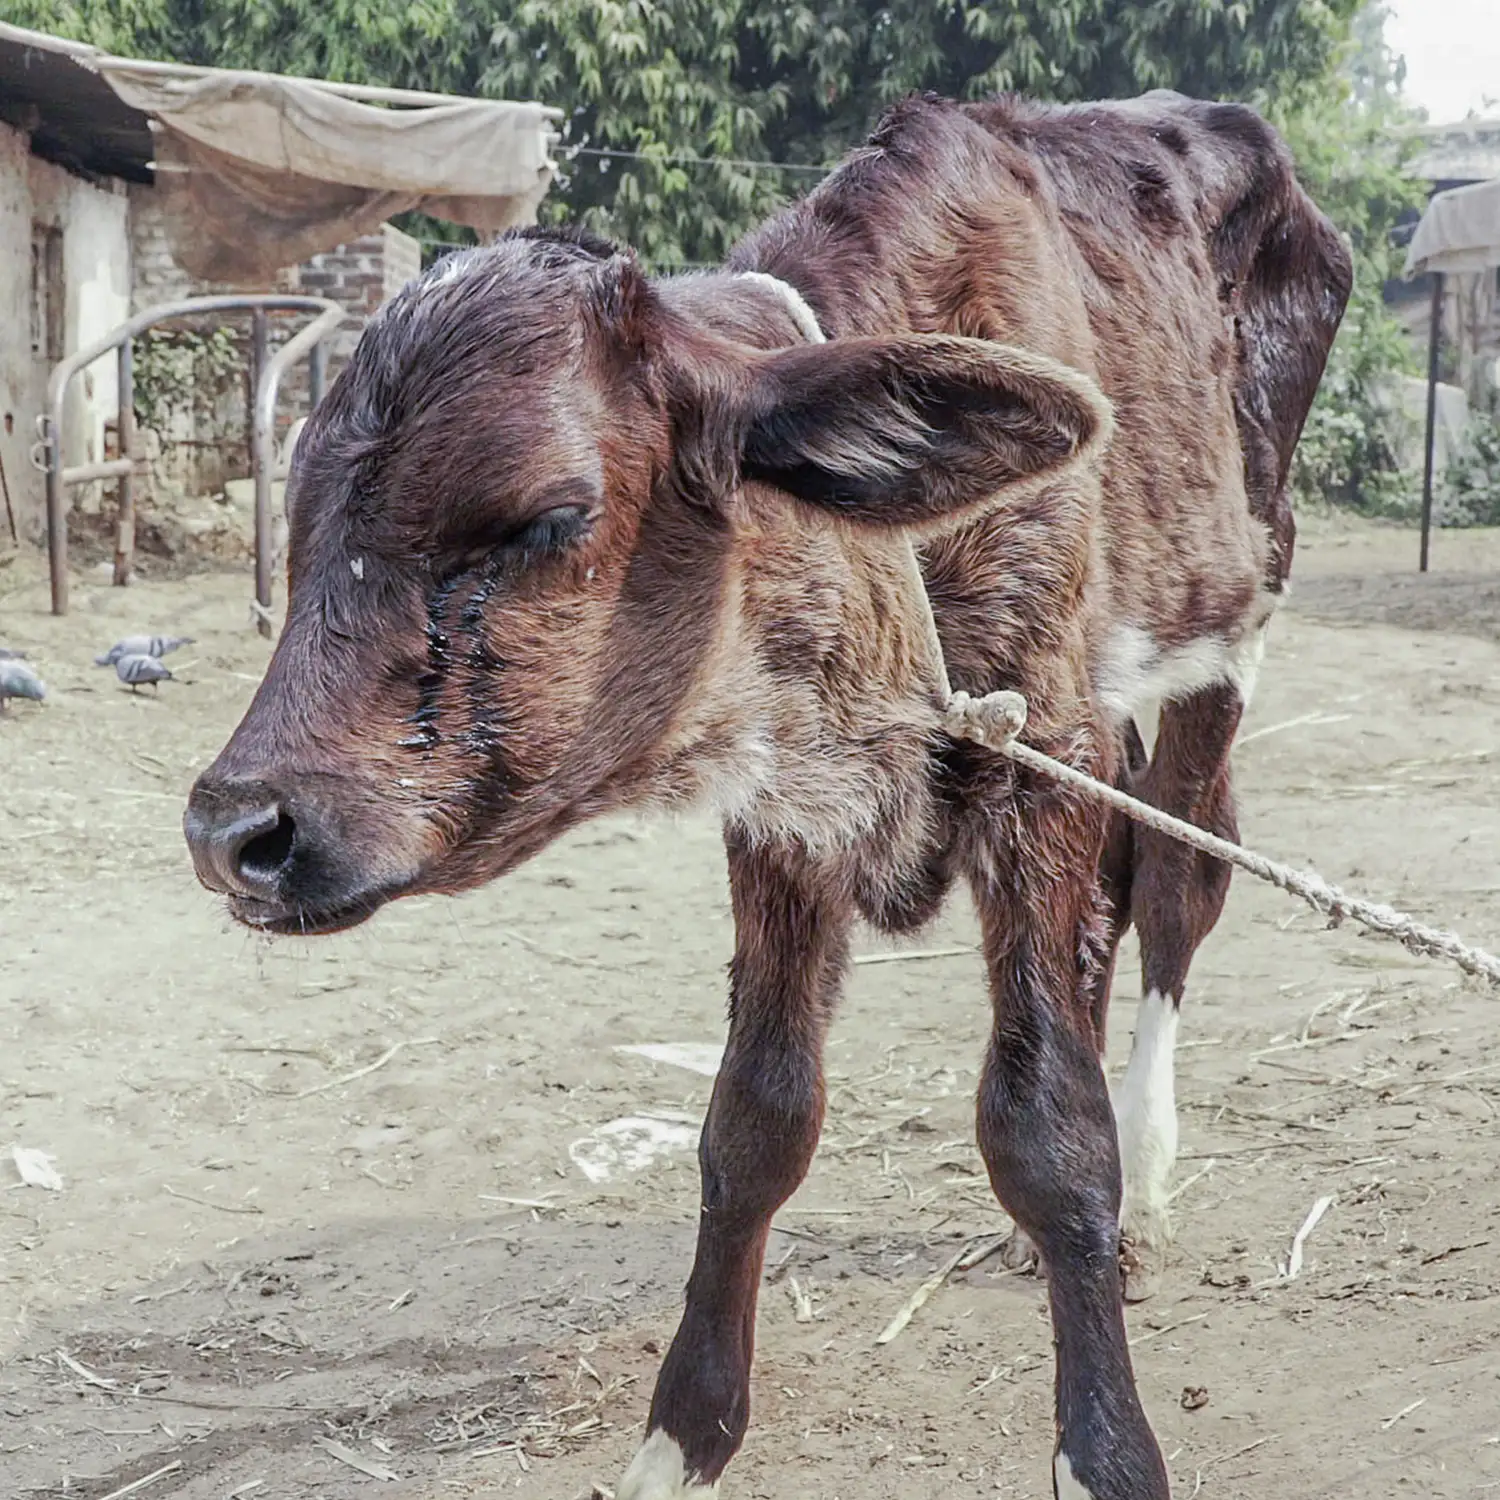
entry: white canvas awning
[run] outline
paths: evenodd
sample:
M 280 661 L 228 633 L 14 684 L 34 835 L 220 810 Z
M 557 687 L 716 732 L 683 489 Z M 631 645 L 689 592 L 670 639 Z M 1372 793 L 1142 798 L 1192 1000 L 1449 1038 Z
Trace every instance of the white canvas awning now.
M 1424 212 L 1409 247 L 1404 274 L 1409 277 L 1428 272 L 1454 273 L 1481 272 L 1500 264 L 1500 177 L 1495 179 L 1435 194 Z
M 1429 341 L 1421 530 L 1420 571 L 1427 572 L 1439 429 L 1438 373 L 1445 277 L 1451 274 L 1484 272 L 1500 264 L 1500 178 L 1434 194 L 1422 216 L 1409 248 L 1405 268 L 1407 278 L 1429 272 L 1433 277 Z
M 274 271 L 368 232 L 393 215 L 414 208 L 488 233 L 533 220 L 555 169 L 550 152 L 559 111 L 536 104 L 466 99 L 253 72 L 212 69 L 116 57 L 86 46 L 0 24 L 0 41 L 56 54 L 108 83 L 106 92 L 150 124 L 154 175 L 175 257 L 190 273 L 214 282 L 266 281 Z

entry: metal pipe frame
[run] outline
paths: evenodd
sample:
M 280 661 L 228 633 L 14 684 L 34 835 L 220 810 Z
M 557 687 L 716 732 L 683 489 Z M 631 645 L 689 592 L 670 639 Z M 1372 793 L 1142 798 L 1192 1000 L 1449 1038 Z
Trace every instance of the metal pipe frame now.
M 320 399 L 323 373 L 318 355 L 322 341 L 345 321 L 346 311 L 337 304 L 329 303 L 327 309 L 285 343 L 269 359 L 261 358 L 254 392 L 252 439 L 252 468 L 255 486 L 254 523 L 255 528 L 257 628 L 264 637 L 271 635 L 273 541 L 272 534 L 273 487 L 275 462 L 274 433 L 276 403 L 281 377 L 305 354 L 312 353 L 314 362 L 310 378 L 310 396 L 312 406 Z M 263 356 L 263 348 L 257 340 L 257 348 Z
M 281 358 L 295 344 L 298 356 L 310 346 L 305 336 L 316 327 L 319 331 L 312 343 L 318 342 L 344 320 L 345 310 L 329 299 L 279 294 L 238 294 L 180 299 L 146 308 L 92 344 L 61 361 L 50 373 L 45 410 L 40 419 L 42 461 L 38 464 L 46 473 L 46 502 L 52 614 L 68 613 L 68 542 L 64 491 L 73 484 L 114 477 L 121 481 L 121 527 L 117 537 L 115 582 L 121 582 L 120 543 L 133 538 L 133 489 L 125 489 L 131 484 L 134 438 L 133 408 L 126 417 L 124 403 L 133 397 L 133 372 L 129 352 L 130 340 L 156 324 L 178 318 L 247 311 L 310 312 L 319 315 L 268 362 L 260 375 L 261 384 L 272 367 L 277 373 L 270 392 L 273 410 L 276 384 L 288 362 Z M 63 468 L 62 441 L 65 397 L 72 379 L 86 367 L 116 348 L 121 348 L 121 459 Z M 260 524 L 257 518 L 257 599 L 260 595 Z M 255 446 L 252 442 L 252 467 L 259 481 Z M 131 533 L 127 539 L 123 524 L 128 512 Z M 269 543 L 267 539 L 265 566 L 269 569 Z
M 134 394 L 133 340 L 127 338 L 118 346 L 118 418 L 117 427 L 120 455 L 129 465 L 119 476 L 117 495 L 117 519 L 116 542 L 112 581 L 115 586 L 129 585 L 133 568 L 135 529 L 134 492 L 134 460 L 136 445 Z
M 130 472 L 134 466 L 134 459 L 120 458 L 67 467 L 62 470 L 62 482 L 65 487 L 106 479 L 119 478 Z

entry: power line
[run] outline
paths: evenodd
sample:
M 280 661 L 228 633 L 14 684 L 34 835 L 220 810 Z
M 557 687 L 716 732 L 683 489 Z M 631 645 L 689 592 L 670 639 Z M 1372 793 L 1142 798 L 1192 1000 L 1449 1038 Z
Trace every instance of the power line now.
M 715 157 L 706 157 L 677 153 L 656 153 L 606 148 L 574 147 L 562 149 L 567 157 L 590 156 L 605 159 L 638 160 L 661 164 L 705 165 L 726 166 L 744 170 L 781 171 L 823 175 L 833 170 L 832 166 L 802 164 Z

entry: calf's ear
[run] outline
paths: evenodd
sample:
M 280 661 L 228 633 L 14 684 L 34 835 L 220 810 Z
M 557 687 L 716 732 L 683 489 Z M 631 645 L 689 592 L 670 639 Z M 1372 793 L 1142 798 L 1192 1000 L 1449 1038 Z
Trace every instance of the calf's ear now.
M 1107 442 L 1111 424 L 1110 405 L 1090 379 L 1054 360 L 988 341 L 940 334 L 842 340 L 777 352 L 757 361 L 750 381 L 740 389 L 734 423 L 740 479 L 768 483 L 809 504 L 866 525 L 936 528 L 963 519 L 1089 458 Z

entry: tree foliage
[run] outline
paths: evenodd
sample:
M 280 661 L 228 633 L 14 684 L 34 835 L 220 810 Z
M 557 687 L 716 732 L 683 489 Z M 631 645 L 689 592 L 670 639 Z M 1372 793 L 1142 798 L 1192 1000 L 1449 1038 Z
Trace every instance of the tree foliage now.
M 1265 97 L 1261 106 L 1288 138 L 1307 189 L 1349 238 L 1355 265 L 1354 290 L 1294 462 L 1293 484 L 1301 499 L 1319 498 L 1377 514 L 1402 515 L 1412 504 L 1412 476 L 1399 470 L 1394 429 L 1403 421 L 1394 382 L 1414 364 L 1406 333 L 1384 304 L 1383 287 L 1401 272 L 1402 259 L 1391 234 L 1401 218 L 1424 201 L 1423 186 L 1407 170 L 1411 138 L 1401 131 L 1415 116 L 1400 98 L 1402 63 L 1388 51 L 1383 38 L 1384 4 L 1372 4 L 1360 12 L 1328 78 Z
M 566 110 L 565 173 L 547 209 L 632 242 L 655 264 L 715 262 L 752 222 L 817 179 L 814 173 L 745 163 L 824 166 L 861 138 L 885 105 L 914 89 L 972 98 L 1010 88 L 1056 99 L 1121 96 L 1164 85 L 1206 97 L 1285 96 L 1326 79 L 1359 0 L 990 0 L 793 0 L 783 5 L 757 0 L 0 0 L 0 15 L 127 53 L 490 97 L 535 98 Z
M 1400 486 L 1383 415 L 1391 376 L 1408 358 L 1400 330 L 1384 309 L 1380 290 L 1394 270 L 1389 230 L 1418 196 L 1391 141 L 1401 119 L 1399 64 L 1384 47 L 1379 0 L 783 0 L 120 0 L 0 0 L 0 16 L 132 54 L 480 96 L 539 99 L 566 111 L 561 178 L 542 211 L 630 242 L 655 267 L 715 263 L 751 224 L 816 181 L 819 170 L 864 136 L 885 105 L 915 89 L 973 98 L 1008 89 L 1063 100 L 1131 95 L 1156 86 L 1255 103 L 1285 131 L 1310 190 L 1350 237 L 1358 266 L 1355 294 L 1298 457 L 1298 491 L 1388 510 Z

